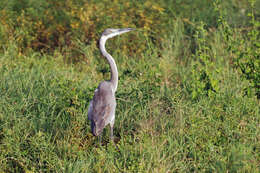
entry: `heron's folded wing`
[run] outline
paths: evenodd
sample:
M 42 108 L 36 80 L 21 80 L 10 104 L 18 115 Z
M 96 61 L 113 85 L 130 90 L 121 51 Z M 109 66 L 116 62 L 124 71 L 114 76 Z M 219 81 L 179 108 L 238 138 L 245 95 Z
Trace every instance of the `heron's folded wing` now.
M 113 110 L 112 111 L 113 102 L 114 104 L 114 99 L 113 94 L 111 89 L 104 89 L 100 88 L 95 92 L 93 100 L 93 109 L 92 116 L 94 121 L 102 119 L 104 121 L 108 120 L 111 115 Z M 106 122 L 105 124 L 107 124 Z

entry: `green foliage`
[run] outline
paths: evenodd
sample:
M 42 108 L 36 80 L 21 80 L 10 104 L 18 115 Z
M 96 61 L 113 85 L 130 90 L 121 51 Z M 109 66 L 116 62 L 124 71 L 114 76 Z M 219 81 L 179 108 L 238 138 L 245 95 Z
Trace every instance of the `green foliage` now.
M 15 62 L 5 55 L 0 55 L 0 88 L 1 92 L 0 99 L 0 170 L 4 172 L 12 172 L 16 171 L 25 172 L 92 172 L 160 172 L 175 171 L 182 172 L 199 171 L 206 172 L 248 170 L 255 172 L 259 171 L 259 144 L 257 140 L 259 132 L 259 110 L 257 99 L 244 97 L 240 93 L 244 90 L 237 73 L 230 71 L 231 75 L 226 81 L 228 86 L 227 90 L 220 89 L 221 94 L 211 97 L 203 96 L 195 103 L 185 93 L 181 83 L 175 83 L 189 76 L 189 66 L 178 64 L 176 59 L 169 54 L 163 54 L 163 61 L 172 61 L 177 66 L 170 66 L 162 71 L 160 67 L 164 64 L 156 65 L 161 62 L 154 53 L 142 57 L 143 61 L 133 61 L 126 65 L 124 61 L 118 61 L 119 70 L 132 69 L 128 74 L 121 73 L 119 88 L 117 94 L 118 101 L 115 129 L 115 144 L 108 143 L 108 130 L 105 129 L 102 146 L 98 146 L 97 139 L 90 134 L 90 128 L 86 118 L 87 106 L 98 83 L 104 77 L 93 74 L 95 76 L 87 75 L 92 72 L 92 68 L 80 71 L 80 64 L 76 65 L 64 66 L 61 57 L 50 62 L 51 57 L 33 54 L 29 57 L 21 57 L 17 54 L 13 56 L 20 57 Z
M 192 1 L 192 7 L 190 0 L 180 1 L 171 1 L 167 0 L 163 1 L 149 1 L 127 2 L 122 0 L 108 1 L 71 1 L 61 0 L 57 1 L 35 0 L 25 0 L 21 1 L 11 0 L 2 0 L 0 3 L 0 13 L 1 17 L 0 22 L 1 27 L 4 28 L 3 35 L 8 37 L 1 37 L 3 45 L 7 44 L 10 39 L 15 40 L 19 45 L 20 51 L 25 53 L 30 49 L 51 53 L 56 49 L 60 49 L 64 56 L 70 56 L 77 57 L 74 61 L 82 60 L 85 56 L 78 50 L 80 46 L 76 43 L 79 40 L 88 44 L 98 39 L 100 34 L 105 28 L 112 27 L 132 27 L 140 29 L 141 33 L 137 35 L 131 35 L 127 38 L 122 40 L 130 45 L 130 52 L 124 45 L 121 49 L 125 52 L 137 55 L 143 52 L 146 48 L 144 40 L 147 36 L 160 48 L 163 43 L 162 37 L 170 33 L 176 18 L 180 17 L 187 22 L 186 29 L 186 33 L 193 34 L 193 27 L 188 23 L 203 21 L 209 27 L 215 27 L 216 23 L 217 13 L 213 10 L 214 6 L 212 2 L 208 1 L 199 1 L 201 0 Z M 240 10 L 239 5 L 230 1 L 224 1 L 225 10 L 235 10 L 232 14 L 232 18 L 243 16 L 238 10 Z M 231 21 L 246 21 L 248 20 L 239 18 Z M 138 39 L 140 41 L 136 43 L 133 42 Z
M 219 14 L 219 27 L 222 31 L 223 40 L 225 40 L 226 46 L 228 51 L 231 51 L 233 57 L 232 61 L 234 62 L 236 68 L 238 68 L 241 72 L 243 77 L 245 77 L 251 85 L 245 88 L 245 93 L 248 95 L 254 95 L 253 92 L 260 99 L 260 56 L 259 58 L 260 52 L 260 46 L 259 41 L 260 37 L 259 32 L 260 23 L 256 19 L 254 14 L 255 2 L 250 0 L 251 11 L 248 15 L 250 23 L 250 27 L 246 32 L 246 34 L 243 34 L 242 31 L 236 30 L 234 29 L 227 23 L 225 15 L 223 13 L 219 4 L 216 4 L 216 9 Z M 239 36 L 239 34 L 242 35 L 243 36 Z
M 16 40 L 23 52 L 30 48 L 39 51 L 50 52 L 57 48 L 64 50 L 64 54 L 68 53 L 74 56 L 84 56 L 77 50 L 78 46 L 76 41 L 80 40 L 84 42 L 90 43 L 98 39 L 101 32 L 108 27 L 126 27 L 143 28 L 142 30 L 143 34 L 139 34 L 140 40 L 145 40 L 145 36 L 150 36 L 159 46 L 162 39 L 155 34 L 156 33 L 161 32 L 166 34 L 167 16 L 161 4 L 154 1 L 152 2 L 148 1 L 144 3 L 140 2 L 128 2 L 120 0 L 111 2 L 112 1 L 67 1 L 63 0 L 57 1 L 48 1 L 42 0 L 38 1 L 32 0 L 27 1 L 3 0 L 0 4 L 0 15 L 5 17 L 0 21 L 3 26 L 9 29 L 4 32 L 10 37 Z M 130 43 L 132 52 L 140 53 L 146 49 L 143 41 L 138 44 Z M 139 38 L 133 35 L 127 40 L 133 40 Z M 123 53 L 128 48 L 122 47 Z M 65 50 L 62 49 L 66 46 Z M 130 16 L 135 16 L 134 18 Z
M 239 52 L 238 53 L 236 61 L 238 67 L 241 71 L 244 77 L 250 82 L 250 86 L 247 90 L 247 94 L 248 94 L 252 93 L 252 89 L 255 90 L 256 95 L 260 100 L 260 41 L 259 43 L 260 36 L 259 31 L 260 25 L 260 21 L 256 21 L 256 19 L 253 10 L 254 12 L 254 6 L 255 2 L 251 0 L 251 5 L 252 11 L 247 15 L 250 17 L 250 21 L 252 29 L 249 30 L 247 35 L 248 43 L 244 48 Z
M 220 69 L 217 69 L 216 60 L 216 55 L 211 55 L 210 48 L 207 44 L 207 36 L 208 32 L 204 29 L 205 25 L 202 23 L 197 26 L 194 36 L 196 45 L 196 51 L 194 55 L 194 60 L 192 64 L 192 78 L 193 78 L 191 90 L 192 90 L 192 97 L 193 99 L 197 98 L 202 95 L 213 96 L 215 92 L 219 92 L 219 86 L 218 81 L 215 76 L 213 72 L 217 73 Z
M 143 1 L 129 2 L 120 0 L 110 1 L 69 1 L 61 0 L 57 1 L 31 0 L 24 1 L 2 0 L 0 4 L 0 132 L 0 172 L 259 172 L 260 164 L 259 126 L 260 122 L 259 100 L 254 94 L 258 95 L 259 77 L 259 14 L 258 1 L 249 3 L 245 0 L 207 1 L 191 0 L 175 1 Z M 90 126 L 87 120 L 87 107 L 99 82 L 109 78 L 109 67 L 98 51 L 95 40 L 99 38 L 101 32 L 108 27 L 137 27 L 137 31 L 109 40 L 106 45 L 108 50 L 117 62 L 119 74 L 119 86 L 117 92 L 117 103 L 115 127 L 115 143 L 109 142 L 109 130 L 105 128 L 101 146 L 90 132 Z M 244 15 L 250 12 L 250 16 Z

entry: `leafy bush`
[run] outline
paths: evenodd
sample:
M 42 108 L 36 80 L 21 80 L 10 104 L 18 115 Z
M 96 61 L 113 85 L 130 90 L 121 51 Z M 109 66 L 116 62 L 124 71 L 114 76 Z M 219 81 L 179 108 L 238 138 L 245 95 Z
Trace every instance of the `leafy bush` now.
M 192 77 L 194 81 L 192 82 L 191 86 L 192 94 L 192 98 L 194 99 L 204 95 L 211 96 L 215 95 L 214 94 L 214 93 L 219 91 L 219 86 L 218 81 L 214 73 L 217 73 L 219 70 L 216 64 L 216 56 L 212 55 L 210 49 L 210 48 L 207 43 L 207 36 L 209 33 L 205 30 L 205 26 L 202 22 L 201 24 L 197 26 L 194 36 L 196 43 L 196 51 L 194 55 L 194 58 L 192 66 Z
M 173 25 L 177 16 L 188 22 L 185 26 L 187 33 L 193 35 L 193 28 L 189 26 L 189 22 L 198 22 L 203 21 L 207 27 L 216 27 L 216 22 L 217 14 L 214 10 L 213 2 L 195 0 L 191 6 L 189 0 L 172 2 L 167 0 L 161 1 L 149 1 L 127 2 L 123 0 L 109 1 L 71 1 L 61 0 L 57 1 L 33 0 L 24 0 L 20 1 L 12 0 L 2 0 L 0 3 L 0 13 L 1 17 L 0 22 L 2 28 L 6 28 L 2 32 L 9 37 L 3 37 L 2 42 L 6 44 L 11 39 L 15 40 L 19 46 L 22 52 L 26 52 L 28 48 L 49 53 L 58 48 L 64 54 L 76 57 L 85 57 L 78 49 L 77 41 L 80 40 L 88 44 L 98 39 L 101 33 L 105 28 L 112 27 L 129 27 L 140 28 L 140 34 L 131 36 L 124 41 L 129 40 L 131 50 L 129 52 L 139 54 L 145 50 L 146 46 L 144 41 L 147 37 L 153 41 L 160 48 L 165 35 L 171 33 Z M 225 5 L 226 9 L 240 9 L 236 6 L 232 8 L 231 1 L 225 1 Z M 124 53 L 127 47 L 121 47 Z M 234 16 L 242 15 L 236 12 Z M 133 43 L 133 40 L 138 40 L 138 42 Z
M 260 26 L 260 21 L 257 21 L 253 11 L 254 11 L 254 7 L 255 1 L 251 1 L 251 6 L 252 10 L 248 15 L 250 18 L 251 28 L 248 32 L 246 40 L 242 40 L 241 42 L 244 46 L 241 51 L 239 51 L 235 52 L 239 55 L 237 55 L 236 64 L 237 66 L 241 71 L 243 75 L 250 83 L 250 87 L 246 89 L 246 93 L 250 95 L 251 95 L 252 91 L 250 90 L 254 89 L 257 96 L 259 100 L 260 98 L 260 41 L 259 43 L 260 38 L 260 34 L 259 30 Z
M 143 28 L 143 34 L 138 35 L 141 37 L 139 45 L 130 42 L 132 52 L 139 53 L 146 48 L 145 44 L 141 40 L 145 40 L 145 36 L 149 35 L 158 45 L 161 38 L 154 34 L 160 32 L 165 33 L 166 31 L 167 18 L 163 8 L 157 3 L 148 1 L 143 4 L 139 2 L 111 1 L 68 1 L 63 0 L 57 1 L 47 1 L 43 0 L 37 1 L 33 0 L 25 1 L 17 1 L 13 0 L 9 1 L 5 0 L 0 5 L 0 14 L 5 17 L 0 20 L 2 24 L 9 28 L 6 32 L 14 39 L 15 39 L 23 51 L 29 48 L 40 51 L 50 51 L 55 49 L 64 47 L 69 48 L 70 51 L 75 51 L 77 49 L 76 40 L 78 39 L 84 42 L 89 43 L 99 38 L 99 34 L 103 31 L 105 27 L 126 27 Z M 126 47 L 122 47 L 123 51 L 125 51 Z M 133 37 L 129 40 L 138 38 L 137 37 Z
M 243 77 L 245 77 L 251 85 L 245 88 L 245 94 L 249 95 L 253 95 L 253 92 L 260 99 L 260 46 L 259 42 L 260 36 L 259 32 L 260 22 L 256 20 L 255 11 L 255 1 L 250 1 L 251 7 L 251 12 L 248 13 L 250 24 L 249 28 L 244 31 L 240 29 L 232 28 L 228 23 L 220 5 L 221 4 L 216 4 L 216 9 L 219 14 L 219 27 L 222 31 L 222 36 L 227 46 L 227 50 L 231 52 L 232 60 L 235 65 L 233 66 L 241 71 Z M 246 34 L 242 33 L 246 31 Z

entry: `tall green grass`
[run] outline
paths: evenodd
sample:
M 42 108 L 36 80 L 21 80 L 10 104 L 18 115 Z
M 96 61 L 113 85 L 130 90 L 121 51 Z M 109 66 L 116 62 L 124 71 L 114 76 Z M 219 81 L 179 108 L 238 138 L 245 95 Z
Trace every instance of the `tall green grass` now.
M 116 114 L 115 134 L 116 138 L 115 145 L 109 142 L 108 134 L 105 130 L 102 146 L 98 146 L 96 139 L 91 134 L 86 114 L 89 101 L 93 95 L 93 91 L 101 80 L 108 77 L 109 72 L 98 72 L 100 64 L 106 70 L 105 61 L 98 56 L 89 56 L 89 64 L 64 65 L 62 56 L 58 55 L 55 59 L 35 53 L 28 56 L 19 56 L 11 46 L 1 56 L 0 88 L 1 92 L 0 116 L 1 128 L 0 153 L 1 170 L 5 172 L 45 172 L 87 172 L 91 171 L 98 172 L 165 172 L 169 171 L 188 172 L 233 172 L 240 171 L 259 172 L 259 103 L 255 97 L 248 97 L 243 95 L 243 87 L 248 84 L 246 80 L 241 79 L 238 72 L 234 70 L 223 60 L 222 65 L 222 70 L 218 76 L 222 78 L 219 91 L 213 96 L 202 95 L 199 99 L 193 101 L 189 88 L 194 79 L 191 78 L 192 71 L 190 63 L 184 64 L 179 54 L 179 49 L 174 49 L 168 44 L 161 50 L 154 51 L 158 49 L 147 42 L 150 46 L 144 54 L 137 59 L 118 54 L 113 54 L 118 64 L 120 81 L 117 93 L 117 100 L 118 104 Z M 179 36 L 175 35 L 166 42 L 173 45 L 180 44 L 183 33 L 179 23 L 174 32 L 180 32 Z M 160 59 L 157 52 L 162 52 Z M 218 55 L 217 58 L 225 58 Z M 215 44 L 217 50 L 219 45 Z

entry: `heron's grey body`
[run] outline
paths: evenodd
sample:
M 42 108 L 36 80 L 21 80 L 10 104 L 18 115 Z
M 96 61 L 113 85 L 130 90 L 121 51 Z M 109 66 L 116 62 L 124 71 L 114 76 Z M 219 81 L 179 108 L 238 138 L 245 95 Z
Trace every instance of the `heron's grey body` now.
M 114 93 L 110 83 L 108 82 L 110 81 L 105 81 L 101 83 L 95 91 L 93 99 L 90 103 L 90 104 L 88 112 L 88 118 L 91 122 L 91 127 L 92 133 L 96 136 L 98 136 L 106 125 L 110 124 L 110 127 L 113 128 L 115 117 L 115 112 L 116 104 L 115 93 Z
M 106 51 L 105 46 L 106 40 L 120 34 L 134 30 L 131 28 L 125 28 L 123 29 L 107 29 L 103 32 L 99 42 L 99 46 L 102 54 L 107 60 L 110 66 L 111 73 L 111 77 L 109 81 L 104 81 L 100 83 L 94 94 L 93 100 L 91 100 L 88 111 L 88 118 L 91 122 L 91 130 L 93 135 L 98 136 L 102 133 L 103 130 L 106 125 L 110 124 L 110 134 L 111 140 L 113 137 L 113 130 L 115 118 L 116 101 L 115 94 L 118 84 L 118 73 L 116 64 L 112 56 Z

